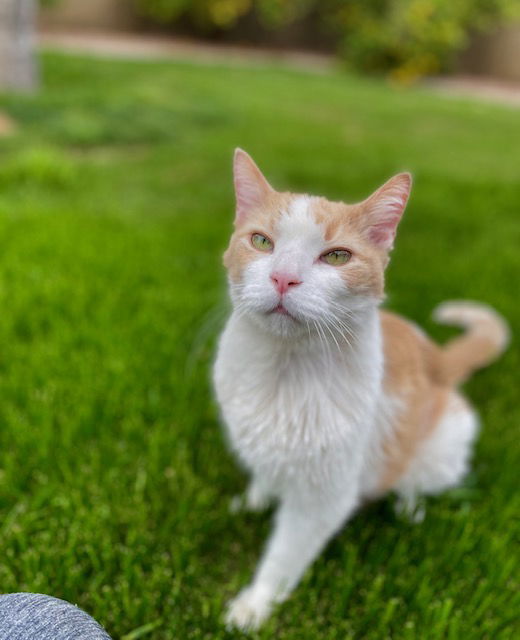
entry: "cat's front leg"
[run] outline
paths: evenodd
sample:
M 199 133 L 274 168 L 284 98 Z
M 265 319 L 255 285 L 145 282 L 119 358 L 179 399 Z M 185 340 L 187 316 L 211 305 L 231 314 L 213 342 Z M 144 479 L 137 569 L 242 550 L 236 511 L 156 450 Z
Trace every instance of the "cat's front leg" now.
M 303 573 L 320 552 L 328 541 L 351 514 L 356 506 L 357 492 L 351 487 L 342 495 L 323 495 L 294 499 L 287 499 L 283 501 L 276 515 L 275 526 L 253 580 L 251 584 L 240 592 L 230 603 L 226 615 L 226 622 L 229 627 L 237 627 L 245 630 L 258 628 L 269 615 L 274 603 L 283 601 L 298 583 Z

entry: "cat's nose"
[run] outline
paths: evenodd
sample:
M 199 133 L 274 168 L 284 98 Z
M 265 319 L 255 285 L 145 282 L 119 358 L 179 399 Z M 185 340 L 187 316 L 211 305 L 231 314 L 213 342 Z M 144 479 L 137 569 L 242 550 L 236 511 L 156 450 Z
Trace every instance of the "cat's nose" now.
M 282 295 L 286 293 L 290 288 L 301 284 L 302 282 L 298 277 L 293 274 L 281 272 L 273 272 L 270 277 L 277 291 Z

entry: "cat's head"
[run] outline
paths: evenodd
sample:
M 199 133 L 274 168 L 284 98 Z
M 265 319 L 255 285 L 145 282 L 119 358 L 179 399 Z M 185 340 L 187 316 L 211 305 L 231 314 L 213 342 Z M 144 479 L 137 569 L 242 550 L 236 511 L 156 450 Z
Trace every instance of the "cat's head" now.
M 271 332 L 280 335 L 297 335 L 336 327 L 339 331 L 361 309 L 379 304 L 384 294 L 384 272 L 393 243 L 397 226 L 408 200 L 411 184 L 411 175 L 404 172 L 393 177 L 361 203 L 350 205 L 319 197 L 275 191 L 248 154 L 237 148 L 234 160 L 234 180 L 236 196 L 235 229 L 224 257 L 224 263 L 228 270 L 231 295 L 236 311 L 251 318 Z

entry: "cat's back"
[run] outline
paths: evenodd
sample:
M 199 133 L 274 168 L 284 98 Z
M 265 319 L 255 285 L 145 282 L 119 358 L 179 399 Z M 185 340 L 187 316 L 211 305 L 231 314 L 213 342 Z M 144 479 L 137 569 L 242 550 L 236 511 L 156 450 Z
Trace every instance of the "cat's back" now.
M 380 315 L 384 361 L 384 387 L 390 393 L 411 391 L 415 388 L 419 390 L 433 383 L 431 372 L 440 353 L 440 347 L 432 341 L 420 327 L 400 316 L 386 310 L 381 310 Z

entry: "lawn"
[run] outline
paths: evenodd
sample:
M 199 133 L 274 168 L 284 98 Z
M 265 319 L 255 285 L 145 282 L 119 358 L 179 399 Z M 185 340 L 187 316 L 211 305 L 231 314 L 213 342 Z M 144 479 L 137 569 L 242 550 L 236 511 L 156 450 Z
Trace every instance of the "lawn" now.
M 518 293 L 520 230 L 520 113 L 511 108 L 440 97 L 423 90 L 393 90 L 382 84 L 337 73 L 313 74 L 271 66 L 233 67 L 160 62 L 105 61 L 46 53 L 43 60 L 44 88 L 37 97 L 0 96 L 0 108 L 18 122 L 19 134 L 0 143 L 0 590 L 45 592 L 79 604 L 103 623 L 115 639 L 215 639 L 229 637 L 220 623 L 224 602 L 248 580 L 269 528 L 269 515 L 228 515 L 228 500 L 246 484 L 223 444 L 209 381 L 215 339 L 227 311 L 221 256 L 230 232 L 232 215 L 231 154 L 237 144 L 250 151 L 275 186 L 353 200 L 361 198 L 402 168 L 412 170 L 416 182 L 388 274 L 388 306 L 415 319 L 440 340 L 450 334 L 429 321 L 431 309 L 445 298 L 471 298 L 494 304 L 516 328 L 520 325 Z M 416 526 L 394 516 L 392 497 L 364 509 L 318 559 L 291 600 L 280 608 L 257 637 L 287 639 L 512 639 L 518 637 L 518 482 L 519 456 L 518 347 L 514 342 L 503 360 L 472 378 L 465 390 L 479 408 L 484 427 L 466 486 L 429 502 L 425 523 Z

